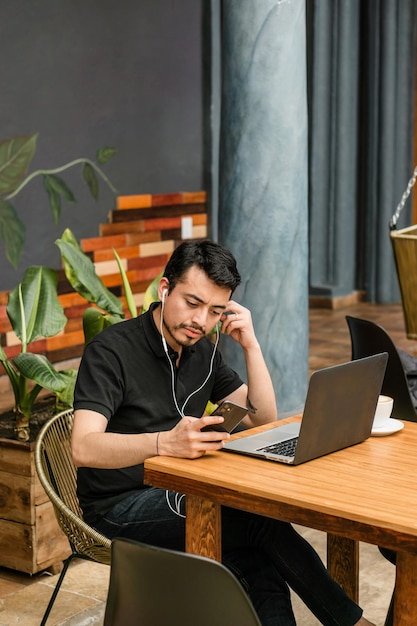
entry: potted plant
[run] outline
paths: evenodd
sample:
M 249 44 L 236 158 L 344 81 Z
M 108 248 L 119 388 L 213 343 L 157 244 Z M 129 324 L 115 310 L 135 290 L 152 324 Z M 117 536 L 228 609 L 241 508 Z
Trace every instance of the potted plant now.
M 44 355 L 32 353 L 27 349 L 30 343 L 41 337 L 50 337 L 59 333 L 64 327 L 67 321 L 57 295 L 57 275 L 54 270 L 41 266 L 32 266 L 27 269 L 22 282 L 9 294 L 7 313 L 14 332 L 21 343 L 21 352 L 11 360 L 0 345 L 0 360 L 10 381 L 14 396 L 15 430 L 16 438 L 22 441 L 29 441 L 29 422 L 34 403 L 42 389 L 49 389 L 55 394 L 58 407 L 71 406 L 76 375 L 76 370 L 70 369 L 58 372 Z M 34 385 L 30 386 L 29 381 L 33 381 Z
M 0 439 L 0 492 L 7 495 L 0 499 L 0 565 L 33 574 L 54 564 L 69 555 L 69 546 L 56 521 L 53 509 L 37 478 L 34 462 L 34 442 L 29 440 L 29 431 L 33 408 L 41 390 L 47 389 L 53 392 L 53 412 L 71 404 L 76 370 L 57 371 L 45 356 L 29 352 L 30 343 L 41 337 L 50 337 L 60 332 L 67 321 L 57 297 L 57 275 L 54 270 L 44 267 L 29 267 L 26 271 L 23 280 L 9 295 L 7 313 L 13 329 L 20 342 L 20 353 L 13 358 L 8 358 L 4 349 L 0 346 L 0 360 L 10 381 L 15 401 L 13 413 L 15 422 L 13 437 Z M 6 420 L 7 413 L 0 418 Z
M 9 295 L 7 313 L 13 329 L 21 344 L 20 354 L 10 359 L 0 345 L 0 361 L 11 383 L 15 401 L 14 412 L 15 422 L 14 437 L 0 438 L 0 565 L 31 574 L 56 565 L 70 554 L 68 540 L 58 526 L 52 506 L 37 478 L 34 461 L 34 442 L 29 440 L 30 421 L 40 393 L 44 389 L 52 391 L 55 411 L 71 404 L 76 375 L 76 370 L 57 371 L 44 356 L 30 352 L 30 344 L 39 337 L 50 337 L 60 332 L 67 322 L 57 296 L 57 274 L 53 269 L 42 267 L 31 267 L 26 270 L 23 280 Z M 99 176 L 115 193 L 114 187 L 98 166 L 109 160 L 116 151 L 112 148 L 103 148 L 97 152 L 96 162 L 85 158 L 76 159 L 57 168 L 40 170 L 27 175 L 28 168 L 36 150 L 37 134 L 13 138 L 0 142 L 0 239 L 4 242 L 7 259 L 17 268 L 24 244 L 26 228 L 15 210 L 12 201 L 24 187 L 36 177 L 42 177 L 54 220 L 58 223 L 62 201 L 75 202 L 75 196 L 60 175 L 64 170 L 81 165 L 84 179 L 94 198 L 98 197 L 98 180 Z

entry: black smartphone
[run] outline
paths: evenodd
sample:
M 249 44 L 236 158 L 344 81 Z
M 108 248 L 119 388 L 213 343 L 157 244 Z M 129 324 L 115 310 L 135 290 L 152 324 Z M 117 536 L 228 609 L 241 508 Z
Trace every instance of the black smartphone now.
M 246 415 L 248 412 L 248 408 L 237 404 L 228 400 L 226 400 L 219 405 L 212 413 L 214 415 L 220 415 L 224 417 L 224 422 L 217 424 L 213 424 L 202 428 L 201 432 L 210 431 L 214 431 L 227 432 L 231 433 Z

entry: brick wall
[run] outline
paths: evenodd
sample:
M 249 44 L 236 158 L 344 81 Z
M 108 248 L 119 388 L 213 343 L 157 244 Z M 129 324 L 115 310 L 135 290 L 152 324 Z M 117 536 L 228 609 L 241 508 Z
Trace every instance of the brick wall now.
M 107 223 L 99 225 L 99 236 L 80 240 L 81 247 L 94 263 L 97 273 L 109 289 L 125 303 L 124 292 L 121 278 L 113 252 L 113 247 L 117 251 L 126 272 L 138 310 L 142 304 L 144 292 L 152 280 L 161 272 L 175 247 L 185 239 L 201 239 L 207 237 L 207 212 L 205 191 L 156 195 L 118 196 L 115 210 L 110 211 Z M 84 341 L 82 318 L 84 310 L 91 305 L 72 289 L 62 269 L 58 271 L 58 295 L 68 321 L 63 332 L 53 337 L 40 339 L 30 344 L 29 351 L 44 354 L 53 364 L 79 358 L 83 352 Z M 0 342 L 9 358 L 20 353 L 20 343 L 12 330 L 6 311 L 8 291 L 0 293 Z M 0 388 L 7 378 L 0 364 Z

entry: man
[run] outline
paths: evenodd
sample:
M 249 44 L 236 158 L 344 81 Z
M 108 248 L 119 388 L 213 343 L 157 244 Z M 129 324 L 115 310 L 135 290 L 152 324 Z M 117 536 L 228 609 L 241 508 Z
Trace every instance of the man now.
M 166 267 L 158 292 L 160 302 L 154 304 L 147 313 L 104 330 L 87 345 L 79 370 L 74 402 L 75 414 L 72 443 L 73 458 L 78 468 L 78 494 L 86 521 L 110 538 L 121 536 L 172 549 L 185 550 L 184 498 L 180 494 L 143 486 L 143 464 L 146 459 L 157 454 L 193 459 L 220 449 L 229 435 L 222 432 L 202 432 L 203 427 L 222 422 L 222 417 L 204 414 L 208 400 L 216 404 L 226 399 L 249 407 L 244 422 L 248 428 L 277 420 L 276 403 L 272 383 L 253 327 L 250 312 L 231 298 L 240 281 L 235 259 L 228 250 L 213 242 L 184 242 L 174 252 Z M 288 587 L 292 587 L 322 623 L 331 626 L 369 625 L 362 612 L 332 580 L 315 551 L 289 524 L 224 507 L 222 511 L 223 562 L 236 574 L 245 586 L 263 625 L 295 626 Z M 240 344 L 245 357 L 247 385 L 227 366 L 217 348 L 207 336 L 219 323 L 223 332 Z

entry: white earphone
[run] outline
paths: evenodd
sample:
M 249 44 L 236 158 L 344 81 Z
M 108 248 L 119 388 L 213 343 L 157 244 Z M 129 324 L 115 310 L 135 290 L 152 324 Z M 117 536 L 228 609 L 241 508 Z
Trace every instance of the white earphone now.
M 191 393 L 189 395 L 186 399 L 182 407 L 180 408 L 177 401 L 175 387 L 175 376 L 173 363 L 170 357 L 167 343 L 163 331 L 163 324 L 165 301 L 166 296 L 168 293 L 168 289 L 163 289 L 161 296 L 160 330 L 161 338 L 165 354 L 166 354 L 170 367 L 171 373 L 171 383 L 172 395 L 175 406 L 181 418 L 184 416 L 185 407 L 189 400 L 193 396 L 201 390 L 209 379 L 211 375 L 213 368 L 214 359 L 219 340 L 219 330 L 216 324 L 216 340 L 211 357 L 209 371 L 205 379 L 199 387 Z
M 189 400 L 197 393 L 201 390 L 209 379 L 211 375 L 213 368 L 214 359 L 219 340 L 219 329 L 217 324 L 216 326 L 216 341 L 211 355 L 209 371 L 205 379 L 199 387 L 189 394 L 181 407 L 179 406 L 176 395 L 175 384 L 175 376 L 174 367 L 169 352 L 167 343 L 163 331 L 163 322 L 165 302 L 166 295 L 168 294 L 168 289 L 163 289 L 161 296 L 160 333 L 164 350 L 170 367 L 171 375 L 171 387 L 172 397 L 177 411 L 180 417 L 184 417 L 185 412 L 185 408 Z M 184 497 L 184 494 L 175 494 L 175 509 L 169 500 L 170 492 L 166 489 L 166 498 L 167 504 L 171 511 L 180 517 L 184 518 L 187 517 L 180 512 L 180 504 Z

